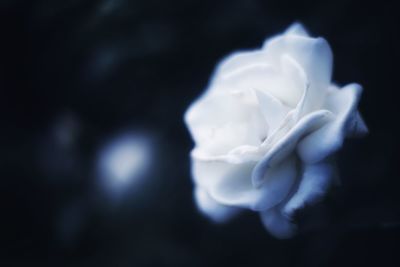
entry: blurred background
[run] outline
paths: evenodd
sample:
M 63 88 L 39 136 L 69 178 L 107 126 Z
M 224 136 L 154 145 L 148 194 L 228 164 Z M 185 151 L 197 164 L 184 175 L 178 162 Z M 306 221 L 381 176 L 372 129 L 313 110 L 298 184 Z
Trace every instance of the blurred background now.
M 226 0 L 222 1 L 88 0 L 1 0 L 0 5 L 0 179 L 0 266 L 355 266 L 400 266 L 399 250 L 400 230 L 399 131 L 398 127 L 399 85 L 399 15 L 394 2 L 346 1 Z M 338 157 L 342 183 L 323 203 L 299 219 L 305 230 L 291 240 L 276 240 L 264 230 L 258 215 L 249 212 L 224 225 L 215 225 L 199 214 L 193 202 L 188 154 L 193 144 L 181 118 L 185 109 L 205 88 L 216 63 L 227 54 L 240 49 L 258 48 L 265 38 L 281 32 L 294 21 L 301 21 L 314 36 L 324 36 L 331 44 L 334 54 L 334 80 L 340 84 L 359 82 L 366 88 L 359 107 L 371 131 L 366 139 L 348 141 Z

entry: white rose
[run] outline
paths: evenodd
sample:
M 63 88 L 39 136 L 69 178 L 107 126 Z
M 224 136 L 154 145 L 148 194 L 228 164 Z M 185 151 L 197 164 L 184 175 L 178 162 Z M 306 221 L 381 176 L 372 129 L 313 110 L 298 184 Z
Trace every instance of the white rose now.
M 297 228 L 292 217 L 296 211 L 319 200 L 327 191 L 332 184 L 334 177 L 334 168 L 331 156 L 342 146 L 345 137 L 366 133 L 367 129 L 357 110 L 357 106 L 362 90 L 359 84 L 350 84 L 341 88 L 331 82 L 332 66 L 332 52 L 326 40 L 322 38 L 311 38 L 301 24 L 294 24 L 282 34 L 267 40 L 261 50 L 234 53 L 226 58 L 218 66 L 208 88 L 202 96 L 190 106 L 185 115 L 185 121 L 196 145 L 191 154 L 192 162 L 192 173 L 195 185 L 195 199 L 199 210 L 215 221 L 220 222 L 225 221 L 244 208 L 260 212 L 263 224 L 270 233 L 277 237 L 284 238 L 292 236 Z

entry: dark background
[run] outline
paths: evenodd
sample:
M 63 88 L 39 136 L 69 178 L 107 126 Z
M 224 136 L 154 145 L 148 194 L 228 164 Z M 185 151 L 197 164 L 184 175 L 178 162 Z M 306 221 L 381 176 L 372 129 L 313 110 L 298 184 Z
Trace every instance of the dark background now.
M 227 1 L 81 0 L 57 0 L 0 1 L 0 179 L 0 266 L 358 266 L 400 266 L 400 205 L 398 108 L 399 104 L 399 15 L 396 6 L 388 1 L 279 1 L 233 0 Z M 248 212 L 225 225 L 214 225 L 198 213 L 193 203 L 188 156 L 192 143 L 182 120 L 183 112 L 205 87 L 216 63 L 232 51 L 259 47 L 265 38 L 282 31 L 294 21 L 301 21 L 313 35 L 326 37 L 334 52 L 334 80 L 340 84 L 359 82 L 366 88 L 359 108 L 371 131 L 366 139 L 348 141 L 339 156 L 342 186 L 333 191 L 326 201 L 299 219 L 303 229 L 298 236 L 290 240 L 275 240 L 264 230 L 257 214 Z M 157 153 L 147 185 L 138 193 L 125 195 L 117 206 L 96 187 L 95 162 L 100 145 L 127 130 L 144 131 L 153 137 Z M 58 138 L 59 131 L 67 133 L 71 141 L 65 146 Z

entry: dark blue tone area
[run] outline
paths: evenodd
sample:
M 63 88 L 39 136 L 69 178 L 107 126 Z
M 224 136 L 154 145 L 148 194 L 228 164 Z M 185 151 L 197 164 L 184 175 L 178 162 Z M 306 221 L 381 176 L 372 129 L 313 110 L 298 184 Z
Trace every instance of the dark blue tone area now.
M 0 2 L 0 176 L 1 180 L 0 191 L 0 266 L 316 266 L 399 266 L 400 219 L 399 140 L 399 51 L 400 45 L 398 8 L 390 1 L 375 2 L 339 0 L 335 1 L 285 1 L 227 0 L 223 1 L 83 0 L 12 0 Z M 188 154 L 193 144 L 182 120 L 183 111 L 205 89 L 216 62 L 232 51 L 259 47 L 265 38 L 281 32 L 294 21 L 301 21 L 313 35 L 321 35 L 330 42 L 334 55 L 334 80 L 340 84 L 359 82 L 366 88 L 359 107 L 370 130 L 368 138 L 348 141 L 337 159 L 343 183 L 321 205 L 303 213 L 299 219 L 302 231 L 296 238 L 283 241 L 272 238 L 263 228 L 257 214 L 248 212 L 225 225 L 213 225 L 198 213 L 193 203 Z M 113 205 L 98 189 L 94 167 L 99 147 L 119 133 L 136 128 L 152 134 L 158 152 L 148 179 L 153 179 L 142 192 L 133 194 L 117 205 Z

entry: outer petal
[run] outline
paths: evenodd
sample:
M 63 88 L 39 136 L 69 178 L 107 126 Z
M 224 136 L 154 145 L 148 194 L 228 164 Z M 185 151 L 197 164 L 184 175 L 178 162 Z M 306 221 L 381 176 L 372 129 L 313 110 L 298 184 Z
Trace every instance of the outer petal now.
M 229 74 L 243 67 L 243 66 L 247 66 L 257 64 L 265 64 L 270 60 L 266 53 L 262 50 L 254 50 L 252 51 L 240 51 L 233 53 L 222 60 L 218 65 L 214 74 L 214 78 L 215 80 L 227 74 Z M 308 37 L 308 33 L 302 24 L 298 23 L 293 23 L 285 32 L 286 35 L 293 35 L 297 36 Z
M 262 222 L 267 231 L 272 235 L 278 238 L 284 239 L 292 237 L 297 231 L 297 226 L 291 222 L 290 218 L 289 218 L 282 214 L 279 208 L 276 207 L 260 213 Z
M 265 180 L 265 176 L 266 177 L 270 176 L 267 173 L 272 170 L 275 165 L 278 164 L 285 158 L 294 150 L 299 139 L 311 132 L 319 128 L 329 120 L 331 116 L 331 112 L 325 110 L 322 110 L 311 113 L 303 118 L 286 134 L 275 144 L 271 147 L 264 157 L 257 165 L 254 169 L 252 173 L 252 180 L 253 184 L 257 187 L 263 184 Z
M 354 131 L 354 120 L 351 120 L 355 114 L 362 90 L 361 86 L 357 84 L 350 84 L 341 89 L 333 89 L 327 97 L 327 101 L 325 107 L 333 112 L 336 116 L 336 118 L 326 125 L 303 139 L 299 144 L 297 148 L 298 153 L 302 160 L 307 163 L 313 163 L 318 162 L 335 152 L 342 146 L 344 138 L 350 131 Z
M 195 201 L 200 212 L 215 222 L 222 223 L 227 221 L 236 215 L 241 210 L 234 207 L 222 205 L 217 202 L 209 196 L 207 192 L 199 187 L 195 187 L 194 194 Z
M 193 175 L 195 182 L 207 191 L 211 197 L 221 204 L 247 208 L 255 210 L 264 210 L 276 205 L 282 201 L 288 194 L 295 181 L 297 172 L 294 158 L 289 158 L 273 168 L 265 179 L 264 185 L 256 189 L 251 182 L 251 172 L 256 163 L 250 162 L 239 164 L 231 164 L 224 162 L 217 162 L 213 161 L 209 162 L 195 160 L 193 166 Z
M 329 45 L 324 38 L 312 38 L 300 35 L 290 34 L 291 30 L 286 34 L 267 40 L 263 48 L 273 65 L 278 64 L 281 57 L 285 54 L 292 58 L 302 66 L 310 83 L 310 93 L 306 100 L 305 109 L 306 113 L 310 112 L 319 108 L 321 103 L 322 103 L 331 80 L 332 70 L 332 53 Z
M 315 203 L 321 199 L 326 193 L 330 187 L 333 182 L 334 167 L 332 163 L 326 162 L 321 163 L 313 164 L 305 164 L 303 168 L 303 172 L 298 189 L 297 190 L 286 204 L 283 209 L 283 213 L 289 217 L 292 217 L 296 211 L 302 209 L 307 205 L 311 205 Z
M 368 133 L 368 129 L 360 113 L 358 112 L 354 112 L 353 115 L 349 121 L 348 125 L 348 129 L 347 134 L 349 137 L 360 137 L 365 135 Z
M 307 31 L 303 25 L 300 23 L 296 22 L 289 26 L 288 28 L 285 32 L 286 35 L 297 35 L 301 36 L 308 37 L 309 35 Z

